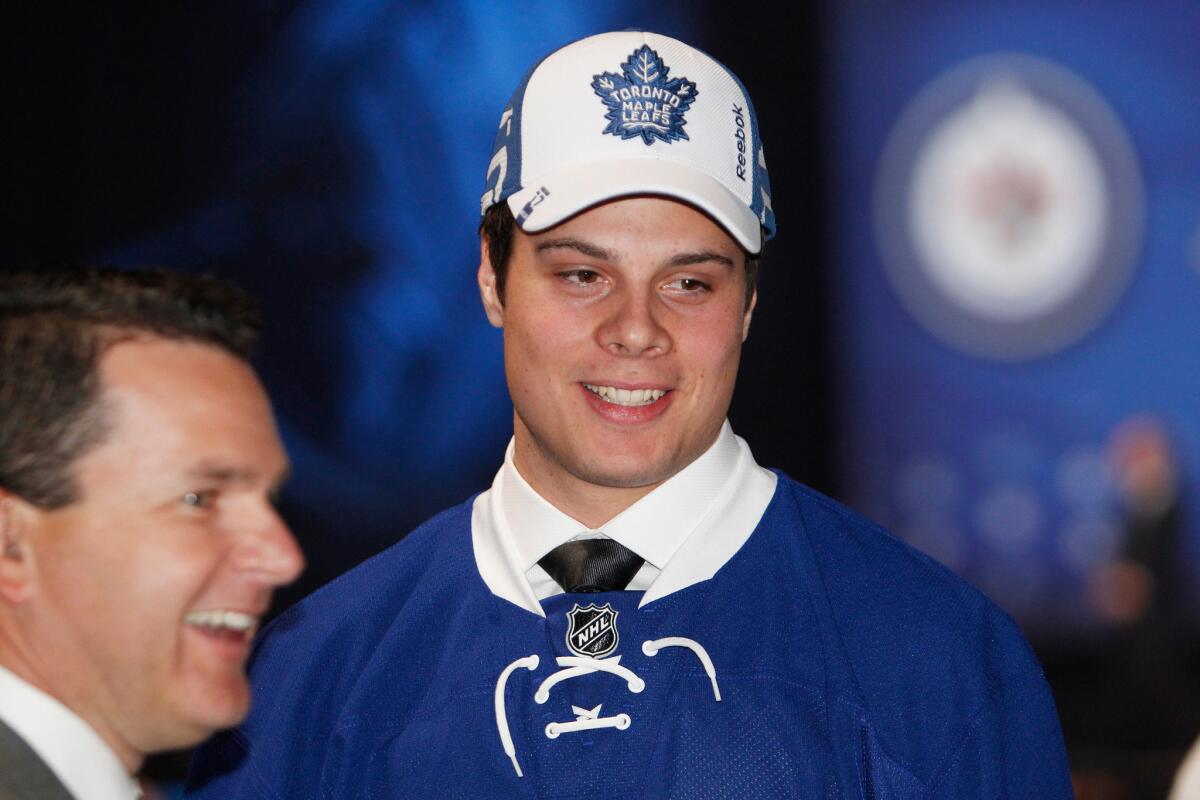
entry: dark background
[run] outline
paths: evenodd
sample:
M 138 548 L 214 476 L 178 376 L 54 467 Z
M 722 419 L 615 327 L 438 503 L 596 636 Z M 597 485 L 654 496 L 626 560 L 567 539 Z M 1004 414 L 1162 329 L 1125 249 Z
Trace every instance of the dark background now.
M 602 30 L 640 27 L 675 35 L 712 53 L 734 70 L 752 92 L 765 140 L 780 234 L 767 248 L 755 319 L 730 417 L 759 460 L 875 516 L 979 585 L 1018 618 L 1034 640 L 1056 692 L 1082 797 L 1162 797 L 1176 763 L 1200 728 L 1194 594 L 1197 535 L 1189 510 L 1197 461 L 1195 303 L 1200 293 L 1200 169 L 1195 151 L 1196 113 L 1173 99 L 1200 97 L 1200 57 L 1192 53 L 1200 19 L 1188 4 L 1153 3 L 1140 12 L 1115 1 L 1079 9 L 1040 4 L 858 2 L 795 4 L 787 12 L 758 3 L 615 2 L 592 8 L 565 4 L 293 2 L 40 5 L 10 11 L 2 57 L 7 136 L 1 261 L 8 266 L 159 265 L 232 277 L 263 300 L 269 327 L 259 361 L 296 468 L 283 507 L 310 560 L 307 575 L 278 599 L 283 607 L 391 543 L 429 515 L 488 486 L 512 429 L 497 333 L 485 323 L 475 288 L 477 209 L 495 121 L 522 74 L 538 57 L 572 39 Z M 1129 290 L 1081 341 L 1027 363 L 996 363 L 941 343 L 908 316 L 886 285 L 873 223 L 875 172 L 888 135 L 919 90 L 960 62 L 996 52 L 1022 52 L 1056 60 L 1097 88 L 1129 130 L 1144 179 L 1145 225 Z M 1146 419 L 1174 490 L 1167 511 L 1139 515 L 1122 492 L 1121 422 Z M 1021 462 L 997 479 L 1041 503 L 1033 546 L 994 553 L 978 518 L 995 489 L 987 464 Z M 1053 548 L 1067 540 L 1057 475 L 1076 462 L 1099 466 L 1096 503 L 1108 525 L 1066 566 Z M 944 484 L 911 482 L 911 462 L 947 465 L 961 508 L 938 539 L 907 518 L 900 490 L 929 494 Z M 1102 601 L 1128 583 L 1101 580 L 1112 573 L 1151 577 L 1149 606 L 1118 620 Z
M 8 264 L 151 263 L 230 276 L 260 297 L 270 325 L 259 364 L 278 407 L 298 470 L 286 500 L 298 509 L 290 518 L 312 554 L 310 570 L 294 594 L 303 594 L 393 541 L 429 515 L 488 486 L 511 431 L 511 409 L 503 388 L 498 335 L 485 325 L 474 284 L 477 250 L 475 204 L 489 150 L 492 124 L 527 64 L 572 36 L 600 29 L 583 12 L 540 33 L 546 44 L 512 41 L 500 87 L 474 115 L 487 121 L 483 130 L 467 130 L 467 120 L 437 119 L 417 81 L 399 78 L 379 91 L 380 111 L 346 112 L 360 81 L 370 81 L 396 57 L 363 29 L 337 52 L 299 53 L 319 23 L 334 24 L 346 14 L 403 29 L 448 12 L 400 5 L 342 9 L 332 21 L 314 20 L 321 5 L 290 2 L 138 8 L 25 9 L 25 32 L 8 52 L 18 111 L 8 119 L 16 134 L 3 260 Z M 772 93 L 781 65 L 750 36 L 714 41 L 708 32 L 734 28 L 734 15 L 714 10 L 697 19 L 683 3 L 660 5 L 653 17 L 719 56 L 753 87 L 763 129 L 791 131 L 792 142 L 772 152 L 772 180 L 785 188 L 775 206 L 788 223 L 765 255 L 759 308 L 731 416 L 740 435 L 754 442 L 758 458 L 826 491 L 834 490 L 823 275 L 822 170 L 819 123 L 819 37 L 815 9 L 779 19 L 799 36 L 788 75 L 806 76 Z M 386 237 L 362 228 L 388 224 L 389 205 L 406 214 L 415 203 L 378 186 L 374 148 L 388 149 L 387 158 L 414 166 L 384 166 L 407 192 L 432 194 L 439 204 L 419 209 L 420 219 L 394 220 L 408 230 Z M 451 24 L 429 45 L 472 68 Z M 440 159 L 470 176 L 470 195 L 450 198 Z M 414 229 L 425 241 L 410 248 L 438 259 L 415 270 L 397 252 Z M 352 130 L 373 113 L 395 114 L 393 132 Z M 429 454 L 417 444 L 456 448 L 430 471 Z M 463 430 L 421 431 L 421 425 L 443 416 Z M 638 16 L 627 11 L 599 20 L 621 28 Z M 375 289 L 393 295 L 377 305 L 362 296 Z M 421 391 L 421 380 L 458 396 Z M 353 388 L 372 394 L 366 402 L 347 395 Z M 401 401 L 411 385 L 421 396 Z M 347 376 L 357 368 L 376 377 Z M 446 287 L 453 296 L 429 296 Z

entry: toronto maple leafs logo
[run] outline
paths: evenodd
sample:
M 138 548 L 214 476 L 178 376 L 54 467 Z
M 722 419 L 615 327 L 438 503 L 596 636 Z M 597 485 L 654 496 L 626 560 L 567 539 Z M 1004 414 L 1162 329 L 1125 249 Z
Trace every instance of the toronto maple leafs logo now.
M 607 72 L 594 76 L 592 87 L 608 109 L 606 116 L 609 122 L 603 133 L 610 133 L 626 140 L 640 136 L 646 145 L 652 145 L 656 140 L 667 143 L 676 140 L 689 138 L 683 128 L 686 123 L 684 116 L 697 96 L 696 84 L 683 77 L 669 79 L 669 70 L 656 52 L 647 45 L 638 48 L 621 67 L 623 75 Z

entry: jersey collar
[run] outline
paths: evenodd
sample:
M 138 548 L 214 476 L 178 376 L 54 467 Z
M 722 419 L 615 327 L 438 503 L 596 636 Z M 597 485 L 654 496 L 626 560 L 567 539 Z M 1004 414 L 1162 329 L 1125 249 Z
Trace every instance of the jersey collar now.
M 529 573 L 541 573 L 535 562 L 556 546 L 577 537 L 603 534 L 623 544 L 648 562 L 637 577 L 648 584 L 630 588 L 645 588 L 642 605 L 710 577 L 736 552 L 755 527 L 775 490 L 776 476 L 756 464 L 746 443 L 734 434 L 727 420 L 714 444 L 687 467 L 593 532 L 545 500 L 523 478 L 514 465 L 512 442 L 490 490 L 476 498 L 472 520 L 472 535 L 477 567 L 492 593 L 538 615 L 543 615 L 538 595 L 545 596 L 545 588 L 531 586 Z

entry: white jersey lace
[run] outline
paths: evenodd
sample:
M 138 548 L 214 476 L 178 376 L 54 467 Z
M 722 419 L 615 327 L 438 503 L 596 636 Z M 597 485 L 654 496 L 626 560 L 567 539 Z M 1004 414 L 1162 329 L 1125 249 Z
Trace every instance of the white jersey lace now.
M 559 670 L 544 679 L 534 694 L 534 701 L 539 704 L 547 703 L 552 688 L 565 680 L 602 672 L 624 679 L 630 692 L 639 693 L 646 689 L 645 681 L 630 669 L 620 664 L 620 655 L 604 659 L 568 656 L 556 658 Z M 533 671 L 540 666 L 540 657 L 534 654 L 517 659 L 506 667 L 498 677 L 494 695 L 494 705 L 498 732 L 504 751 L 512 762 L 518 777 L 523 777 L 507 721 L 504 694 L 508 679 L 515 670 L 523 668 Z M 564 733 L 605 728 L 628 729 L 632 723 L 631 717 L 624 713 L 608 716 L 600 716 L 601 705 L 589 709 L 572 706 L 577 719 L 564 722 L 550 722 L 545 729 L 546 738 L 554 739 Z M 710 680 L 716 702 L 720 702 L 721 698 L 714 665 L 706 651 L 697 641 L 683 637 L 666 637 L 643 642 L 642 651 L 648 657 L 656 656 L 660 650 L 669 647 L 684 647 L 691 650 L 701 663 Z

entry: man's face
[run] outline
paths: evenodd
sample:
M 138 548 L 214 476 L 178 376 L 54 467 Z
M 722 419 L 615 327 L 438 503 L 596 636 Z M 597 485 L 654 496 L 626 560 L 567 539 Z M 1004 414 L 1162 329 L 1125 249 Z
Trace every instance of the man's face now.
M 82 498 L 55 512 L 24 506 L 35 573 L 30 613 L 34 614 L 36 657 L 48 689 L 93 725 L 129 767 L 142 753 L 196 743 L 215 730 L 238 723 L 248 710 L 249 690 L 243 673 L 250 640 L 275 587 L 293 580 L 303 568 L 303 558 L 270 499 L 288 467 L 267 399 L 249 366 L 210 346 L 148 337 L 116 344 L 101 357 L 102 400 L 111 426 L 105 441 L 72 465 Z
M 609 487 L 652 487 L 677 473 L 715 441 L 729 406 L 752 308 L 745 304 L 744 253 L 733 239 L 711 219 L 687 205 L 663 198 L 639 197 L 608 202 L 537 235 L 516 232 L 503 306 L 489 289 L 487 256 L 480 272 L 489 319 L 503 327 L 507 380 L 516 412 L 515 437 L 517 466 L 531 483 L 542 488 L 573 482 Z

